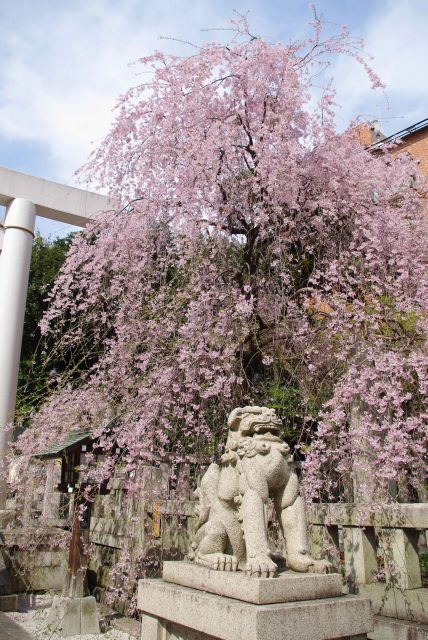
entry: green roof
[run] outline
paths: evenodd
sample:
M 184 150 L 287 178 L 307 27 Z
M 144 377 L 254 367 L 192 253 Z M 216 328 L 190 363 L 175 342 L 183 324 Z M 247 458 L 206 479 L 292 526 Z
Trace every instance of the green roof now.
M 53 458 L 60 457 L 64 453 L 68 452 L 76 448 L 81 443 L 90 437 L 90 431 L 86 429 L 81 429 L 70 432 L 66 438 L 63 441 L 51 444 L 48 448 L 37 454 L 35 457 L 42 458 Z

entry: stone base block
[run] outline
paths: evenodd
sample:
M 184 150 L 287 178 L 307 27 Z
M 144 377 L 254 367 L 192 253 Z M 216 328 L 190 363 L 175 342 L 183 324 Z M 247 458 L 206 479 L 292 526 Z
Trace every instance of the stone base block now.
M 281 573 L 276 578 L 252 578 L 241 572 L 221 572 L 188 562 L 182 562 L 168 561 L 163 564 L 163 580 L 172 583 L 223 596 L 257 604 L 267 604 L 291 602 L 342 596 L 342 580 L 340 574 L 323 575 L 311 573 L 298 573 L 288 570 Z
M 7 612 L 18 611 L 19 605 L 19 599 L 17 594 L 12 594 L 8 595 L 0 595 L 0 611 Z
M 143 613 L 141 640 L 165 640 L 169 638 L 179 640 L 279 640 L 329 640 L 359 636 L 364 639 L 366 632 L 373 630 L 373 622 L 370 601 L 360 596 L 344 596 L 275 604 L 254 604 L 158 580 L 140 580 L 139 584 L 138 599 L 138 608 Z
M 95 634 L 100 633 L 99 622 L 95 598 L 91 596 L 80 598 L 70 598 L 55 596 L 48 617 L 47 621 L 50 631 L 58 633 L 61 637 L 67 637 L 76 635 Z
M 217 640 L 216 636 L 210 635 L 193 630 L 183 626 L 166 621 L 162 621 L 147 615 L 142 615 L 142 622 L 140 640 L 149 640 L 153 639 L 158 640 Z M 348 636 L 345 638 L 339 638 L 335 640 L 367 640 L 368 636 L 365 634 L 360 634 L 356 636 Z M 283 636 L 278 636 L 278 640 L 282 640 Z

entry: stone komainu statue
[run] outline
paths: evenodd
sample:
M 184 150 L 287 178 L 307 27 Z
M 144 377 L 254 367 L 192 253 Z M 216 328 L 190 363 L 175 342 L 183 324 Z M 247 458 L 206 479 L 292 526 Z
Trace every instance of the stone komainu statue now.
M 330 562 L 313 559 L 310 555 L 304 504 L 299 492 L 298 477 L 290 465 L 289 447 L 281 438 L 281 423 L 274 410 L 264 407 L 250 406 L 233 410 L 228 419 L 229 430 L 224 454 L 219 465 L 211 464 L 202 479 L 201 485 L 195 492 L 199 500 L 197 530 L 189 557 L 197 563 L 217 570 L 234 571 L 241 569 L 251 576 L 272 577 L 277 573 L 277 566 L 271 557 L 267 537 L 266 506 L 268 498 L 272 498 L 278 519 L 285 538 L 287 567 L 299 572 L 327 573 L 331 568 Z

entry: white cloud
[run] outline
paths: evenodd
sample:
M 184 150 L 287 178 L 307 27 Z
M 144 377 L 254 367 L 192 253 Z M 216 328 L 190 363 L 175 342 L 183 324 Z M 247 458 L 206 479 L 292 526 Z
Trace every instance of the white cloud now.
M 0 3 L 2 34 L 0 41 L 0 140 L 17 144 L 35 141 L 46 148 L 52 174 L 43 177 L 69 182 L 73 173 L 86 159 L 92 149 L 108 130 L 117 96 L 139 80 L 137 67 L 129 67 L 128 63 L 159 48 L 175 51 L 189 51 L 176 43 L 158 40 L 159 35 L 177 36 L 194 41 L 207 36 L 200 34 L 200 27 L 225 26 L 234 6 L 242 10 L 253 8 L 252 23 L 260 34 L 276 35 L 288 28 L 297 29 L 296 20 L 305 22 L 311 15 L 293 0 L 263 4 L 262 0 L 238 0 L 232 6 L 226 0 L 159 0 L 155 2 L 143 0 L 16 0 L 14 3 Z M 369 90 L 369 82 L 355 63 L 343 60 L 334 66 L 339 101 L 343 106 L 341 120 L 343 124 L 360 114 L 377 115 L 377 102 L 382 116 L 404 115 L 406 120 L 391 120 L 388 126 L 391 132 L 426 116 L 428 86 L 423 74 L 428 54 L 427 22 L 427 0 L 386 0 L 372 5 L 383 9 L 376 14 L 370 4 L 364 31 L 368 51 L 377 57 L 373 65 L 387 85 L 391 108 L 389 113 L 382 93 L 375 96 Z M 284 13 L 284 21 L 275 21 L 273 17 Z
M 375 92 L 370 90 L 370 84 L 361 68 L 353 61 L 342 59 L 334 66 L 335 84 L 338 90 L 338 100 L 342 107 L 342 123 L 346 124 L 351 119 L 361 116 L 371 119 L 380 116 L 382 127 L 387 133 L 392 133 L 428 116 L 428 79 L 426 68 L 428 57 L 428 4 L 426 0 L 387 0 L 381 10 L 368 16 L 363 34 L 367 52 L 375 57 L 371 64 L 386 86 L 385 94 L 379 90 Z
M 9 167 L 68 184 L 75 184 L 74 173 L 87 159 L 91 151 L 107 132 L 114 116 L 112 110 L 119 95 L 140 81 L 137 67 L 128 64 L 158 49 L 175 53 L 189 52 L 188 47 L 173 41 L 160 41 L 159 36 L 177 37 L 195 42 L 207 39 L 207 34 L 201 34 L 200 29 L 227 25 L 233 9 L 227 0 L 156 0 L 47 0 L 16 0 L 12 3 L 0 2 L 0 23 L 3 27 L 0 42 L 0 142 L 4 151 L 3 157 L 9 158 L 6 149 L 14 148 L 13 161 L 5 160 Z M 73 227 L 38 217 L 37 226 L 43 235 L 64 235 Z M 233 5 L 244 12 L 249 8 L 257 9 L 262 0 L 239 0 Z M 269 22 L 259 15 L 256 22 L 263 30 Z M 38 153 L 31 157 L 31 143 L 36 145 Z
M 19 0 L 13 10 L 0 9 L 3 26 L 6 19 L 14 28 L 9 30 L 3 28 L 0 46 L 0 136 L 7 141 L 37 141 L 46 145 L 56 174 L 48 177 L 64 181 L 72 181 L 71 175 L 85 160 L 93 147 L 106 133 L 113 117 L 112 110 L 118 95 L 139 81 L 137 67 L 130 67 L 129 63 L 157 49 L 182 50 L 182 44 L 159 42 L 158 35 L 181 35 L 185 38 L 198 38 L 200 27 L 216 25 L 220 22 L 214 5 L 208 2 L 190 3 L 186 12 L 186 3 L 168 0 L 157 5 L 136 0 L 123 0 L 117 3 L 106 0 L 87 2 L 83 0 L 67 3 L 38 2 L 32 4 Z M 22 19 L 13 24 L 18 18 L 17 6 L 21 5 Z M 223 16 L 230 16 L 230 9 L 225 9 Z

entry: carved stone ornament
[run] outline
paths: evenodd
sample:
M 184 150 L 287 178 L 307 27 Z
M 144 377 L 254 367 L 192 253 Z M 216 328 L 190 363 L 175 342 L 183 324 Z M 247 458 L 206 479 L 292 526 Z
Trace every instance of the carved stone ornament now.
M 195 493 L 198 498 L 198 523 L 189 558 L 195 562 L 213 569 L 228 571 L 244 570 L 247 575 L 259 577 L 274 577 L 278 569 L 272 558 L 268 543 L 266 515 L 266 506 L 270 497 L 273 501 L 277 517 L 285 539 L 286 560 L 288 568 L 300 572 L 329 573 L 332 564 L 324 560 L 315 560 L 310 556 L 304 503 L 299 493 L 298 477 L 292 467 L 289 447 L 281 438 L 281 422 L 274 410 L 264 407 L 248 406 L 232 410 L 228 420 L 228 435 L 224 454 L 219 465 L 215 463 L 211 464 L 202 478 L 201 484 Z

